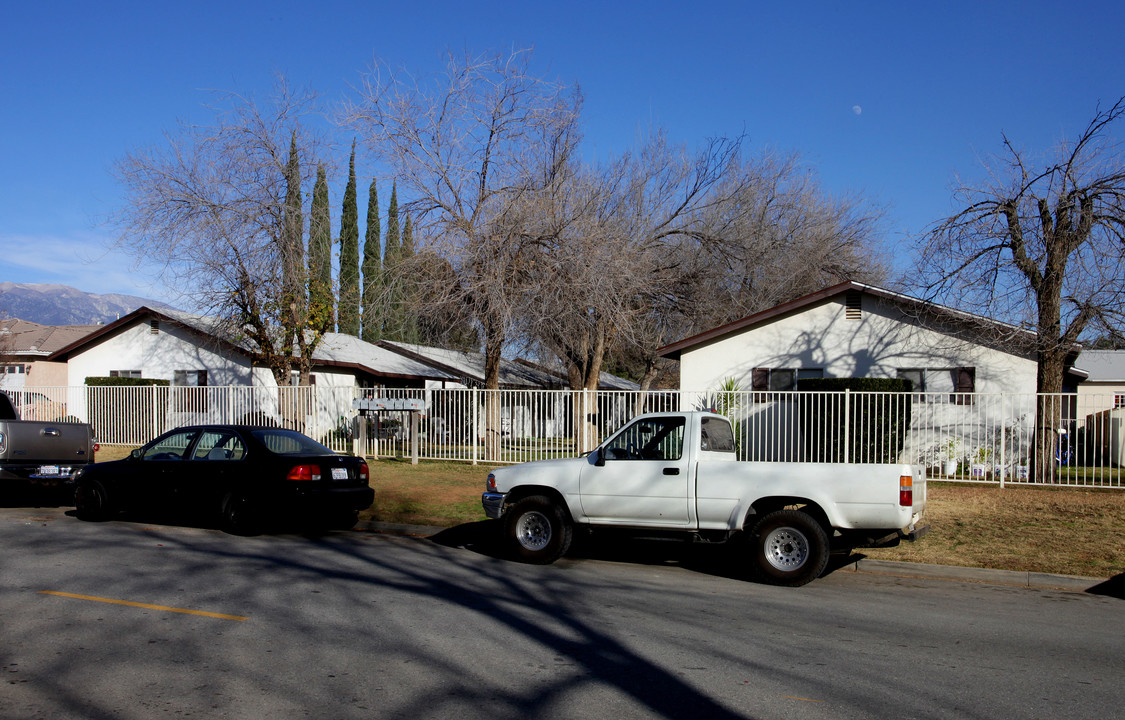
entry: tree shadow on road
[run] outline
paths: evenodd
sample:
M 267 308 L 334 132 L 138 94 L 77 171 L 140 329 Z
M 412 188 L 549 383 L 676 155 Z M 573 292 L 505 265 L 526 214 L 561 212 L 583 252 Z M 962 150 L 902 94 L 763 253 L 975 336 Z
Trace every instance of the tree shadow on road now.
M 679 567 L 690 571 L 721 578 L 750 581 L 755 581 L 751 568 L 750 551 L 744 538 L 736 537 L 725 543 L 694 542 L 680 538 L 652 538 L 622 531 L 602 530 L 592 532 L 576 530 L 573 544 L 564 559 L 575 560 L 592 560 L 639 565 Z M 429 537 L 431 541 L 446 547 L 464 549 L 493 558 L 513 560 L 513 555 L 508 548 L 501 521 L 485 520 L 449 528 Z M 824 577 L 855 562 L 860 557 L 853 553 L 832 553 Z
M 1125 573 L 1121 573 L 1097 585 L 1086 590 L 1086 593 L 1111 597 L 1119 599 L 1125 599 Z

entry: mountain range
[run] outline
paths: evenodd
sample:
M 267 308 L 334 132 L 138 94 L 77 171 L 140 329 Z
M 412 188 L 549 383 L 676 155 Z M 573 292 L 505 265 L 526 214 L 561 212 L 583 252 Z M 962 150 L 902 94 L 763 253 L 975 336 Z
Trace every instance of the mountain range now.
M 106 294 L 88 293 L 66 285 L 0 282 L 0 318 L 16 318 L 45 325 L 88 325 L 112 322 L 144 305 L 156 309 L 169 307 L 165 303 L 135 296 L 114 293 Z

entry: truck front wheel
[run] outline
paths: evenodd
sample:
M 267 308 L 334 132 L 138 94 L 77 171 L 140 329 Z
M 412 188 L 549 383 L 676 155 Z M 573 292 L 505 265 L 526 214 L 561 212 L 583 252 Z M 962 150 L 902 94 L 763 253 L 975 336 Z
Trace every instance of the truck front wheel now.
M 518 501 L 508 510 L 506 528 L 517 558 L 525 562 L 539 564 L 550 564 L 564 554 L 570 546 L 573 535 L 573 528 L 563 509 L 546 496 L 531 496 Z
M 829 554 L 829 544 L 827 533 L 819 523 L 808 514 L 799 510 L 779 510 L 765 515 L 754 525 L 750 535 L 754 556 L 754 568 L 759 579 L 772 584 L 793 587 L 805 585 L 822 574 L 827 565 Z

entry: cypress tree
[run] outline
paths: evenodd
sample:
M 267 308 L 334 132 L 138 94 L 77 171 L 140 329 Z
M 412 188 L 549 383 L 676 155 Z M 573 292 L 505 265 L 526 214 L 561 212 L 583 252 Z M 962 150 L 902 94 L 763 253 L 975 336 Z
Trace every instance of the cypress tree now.
M 359 262 L 358 239 L 358 219 L 356 197 L 355 152 L 355 141 L 353 141 L 349 165 L 349 175 L 343 200 L 340 241 L 339 300 L 339 332 L 359 337 L 359 323 Z
M 381 232 L 376 184 L 374 178 L 370 184 L 362 268 L 362 339 L 368 342 L 375 342 L 381 338 L 383 327 L 383 314 L 380 308 L 382 287 Z
M 384 269 L 383 278 L 386 296 L 386 308 L 384 316 L 384 336 L 389 340 L 402 341 L 402 287 L 400 277 L 401 246 L 397 197 L 397 182 L 392 187 L 392 194 L 388 210 L 386 239 L 384 253 Z
M 300 168 L 296 142 L 296 130 L 291 135 L 291 145 L 288 161 L 284 171 L 286 187 L 283 210 L 282 236 L 280 240 L 280 252 L 282 264 L 282 283 L 281 294 L 282 314 L 286 319 L 285 323 L 290 333 L 297 333 L 303 324 L 302 313 L 305 305 L 304 284 L 304 246 Z M 290 337 L 288 342 L 292 343 L 294 338 Z
M 334 300 L 332 289 L 331 247 L 332 243 L 328 189 L 325 171 L 322 165 L 318 165 L 316 182 L 314 188 L 310 214 L 309 233 L 309 319 L 311 328 L 324 332 L 330 331 L 335 325 Z

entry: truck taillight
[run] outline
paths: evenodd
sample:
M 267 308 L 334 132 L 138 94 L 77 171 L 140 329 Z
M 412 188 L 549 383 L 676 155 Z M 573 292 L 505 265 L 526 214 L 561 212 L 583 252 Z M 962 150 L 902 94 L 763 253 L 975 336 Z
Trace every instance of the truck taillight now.
M 320 467 L 316 465 L 298 465 L 291 469 L 286 478 L 292 481 L 319 481 L 321 478 Z
M 909 475 L 902 475 L 900 478 L 900 492 L 899 505 L 905 507 L 912 507 L 913 503 L 913 478 Z
M 359 470 L 359 476 L 362 481 L 366 483 L 369 479 L 369 468 L 365 461 L 361 463 Z

